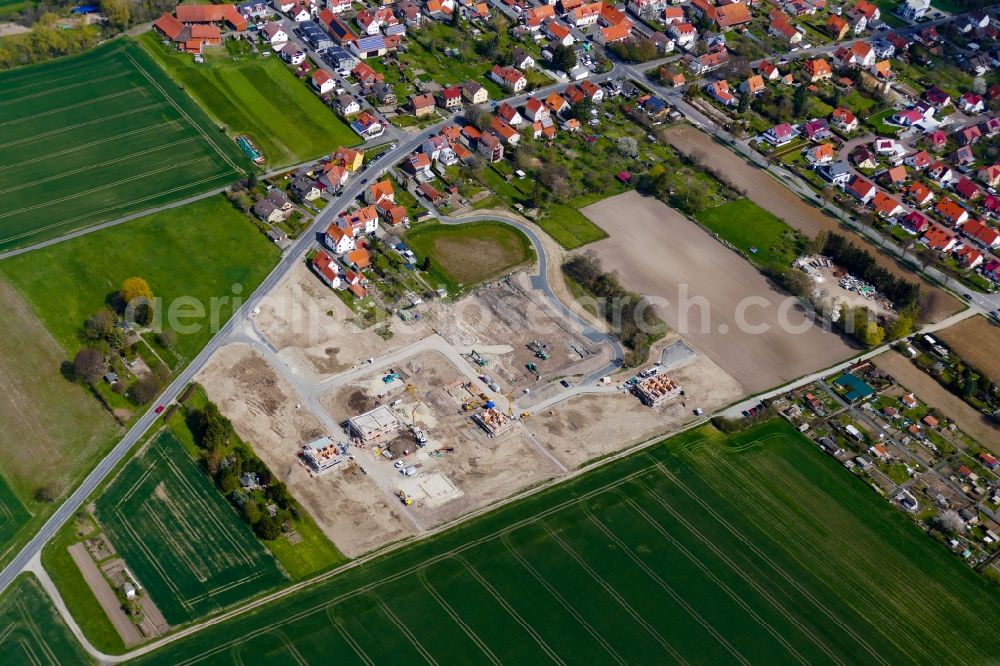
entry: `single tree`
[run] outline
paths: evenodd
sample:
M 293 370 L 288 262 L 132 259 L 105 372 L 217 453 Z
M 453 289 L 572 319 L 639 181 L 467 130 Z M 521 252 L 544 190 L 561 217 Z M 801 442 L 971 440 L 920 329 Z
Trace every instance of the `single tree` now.
M 102 376 L 104 368 L 104 355 L 99 351 L 93 348 L 85 347 L 78 352 L 74 360 L 74 372 L 77 378 L 92 384 Z
M 552 49 L 552 64 L 555 70 L 569 73 L 577 64 L 577 57 L 574 47 L 568 47 L 562 44 L 559 44 Z
M 137 299 L 144 299 L 151 302 L 153 298 L 153 293 L 147 282 L 143 278 L 137 277 L 131 277 L 126 279 L 123 283 L 119 294 L 124 305 L 127 306 Z
M 280 525 L 275 518 L 267 514 L 262 517 L 254 526 L 254 529 L 259 538 L 266 541 L 270 541 L 276 539 L 280 536 L 281 530 Z

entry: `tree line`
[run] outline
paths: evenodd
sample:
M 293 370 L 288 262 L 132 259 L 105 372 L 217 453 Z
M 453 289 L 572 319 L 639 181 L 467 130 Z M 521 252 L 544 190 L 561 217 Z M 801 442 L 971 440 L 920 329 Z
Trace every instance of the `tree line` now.
M 566 275 L 598 300 L 598 311 L 612 326 L 612 333 L 627 349 L 624 360 L 625 366 L 636 367 L 645 361 L 651 345 L 666 333 L 666 325 L 652 310 L 649 302 L 643 297 L 622 287 L 616 274 L 604 271 L 597 255 L 594 251 L 572 256 L 563 263 L 562 269 Z
M 208 401 L 203 409 L 188 411 L 188 423 L 202 452 L 201 462 L 220 490 L 252 528 L 256 535 L 263 540 L 274 540 L 280 536 L 286 524 L 299 515 L 299 505 L 283 482 L 277 480 L 266 465 L 251 448 L 239 439 L 231 421 L 221 413 L 214 403 Z M 258 488 L 244 488 L 239 480 L 245 474 L 256 474 Z
M 919 284 L 900 279 L 878 264 L 870 253 L 854 245 L 843 236 L 830 233 L 826 238 L 822 253 L 830 257 L 839 265 L 854 275 L 873 285 L 893 303 L 898 311 L 909 310 L 918 307 L 920 295 L 920 288 Z

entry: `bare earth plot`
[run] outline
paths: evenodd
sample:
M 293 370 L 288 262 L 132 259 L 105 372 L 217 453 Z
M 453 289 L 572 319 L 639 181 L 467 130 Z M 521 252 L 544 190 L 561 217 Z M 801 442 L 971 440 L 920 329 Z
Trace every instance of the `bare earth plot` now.
M 962 309 L 962 304 L 942 290 L 921 279 L 911 271 L 901 267 L 891 258 L 881 254 L 864 241 L 813 206 L 807 203 L 764 171 L 749 164 L 743 159 L 696 128 L 686 125 L 668 129 L 666 134 L 670 144 L 686 155 L 726 173 L 736 186 L 747 193 L 747 197 L 810 238 L 814 238 L 822 230 L 851 237 L 856 244 L 868 250 L 879 264 L 899 277 L 913 281 L 919 280 L 923 294 L 922 310 L 924 319 L 933 322 L 939 321 Z
M 833 364 L 850 356 L 853 351 L 840 337 L 805 323 L 805 315 L 790 305 L 795 301 L 773 289 L 756 269 L 689 220 L 661 202 L 632 192 L 603 200 L 582 210 L 611 236 L 590 246 L 600 257 L 605 268 L 617 271 L 624 287 L 655 299 L 657 311 L 669 326 L 739 382 L 747 392 L 757 392 Z M 746 308 L 741 320 L 767 333 L 740 331 L 740 307 Z M 700 302 L 703 307 L 683 307 L 685 289 L 687 302 Z M 783 319 L 798 332 L 782 329 Z
M 427 433 L 428 445 L 418 449 L 409 430 L 404 429 L 393 439 L 379 445 L 403 457 L 408 465 L 417 466 L 416 476 L 407 479 L 384 457 L 375 455 L 372 447 L 357 449 L 357 459 L 389 496 L 401 488 L 416 500 L 409 509 L 424 528 L 436 526 L 560 473 L 558 467 L 541 451 L 528 432 L 516 425 L 508 432 L 491 439 L 472 419 L 472 413 L 462 410 L 463 399 L 471 396 L 458 385 L 470 379 L 439 352 L 423 352 L 409 358 L 392 369 L 401 375 L 401 381 L 382 399 L 381 404 L 393 404 L 403 424 L 414 422 Z M 330 391 L 321 397 L 322 404 L 338 423 L 375 407 L 378 393 L 386 391 L 381 372 L 375 372 L 348 386 Z
M 159 72 L 152 60 L 133 43 L 119 38 L 84 54 L 0 74 L 0 195 L 5 203 L 0 212 L 0 249 L 25 245 L 80 228 L 226 185 L 251 166 L 238 149 L 177 86 Z
M 354 316 L 350 309 L 303 264 L 298 264 L 260 304 L 260 312 L 253 317 L 255 327 L 279 352 L 284 361 L 306 376 L 321 378 L 344 371 L 365 360 L 374 353 L 387 353 L 420 339 L 431 333 L 432 325 L 430 321 L 421 320 L 404 323 L 397 317 L 391 317 L 388 321 L 394 336 L 388 341 L 381 338 L 373 327 L 362 331 L 352 323 Z
M 273 370 L 263 358 L 245 345 L 230 345 L 218 351 L 197 378 L 208 395 L 233 422 L 240 437 L 253 445 L 255 451 L 309 513 L 330 540 L 347 556 L 355 557 L 384 544 L 414 534 L 412 525 L 399 514 L 397 500 L 381 492 L 377 485 L 357 468 L 314 477 L 298 459 L 298 452 L 302 445 L 325 432 L 323 425 L 305 406 L 297 408 L 300 400 L 285 380 Z
M 969 318 L 953 326 L 933 334 L 953 349 L 970 364 L 985 374 L 996 383 L 1000 383 L 1000 326 L 981 316 Z
M 996 454 L 1000 455 L 1000 429 L 990 421 L 987 416 L 977 411 L 945 388 L 902 355 L 894 351 L 888 351 L 873 359 L 876 365 L 896 378 L 898 382 L 913 392 L 921 399 L 932 407 L 937 407 L 945 415 L 954 421 L 960 429 Z
M 665 372 L 686 391 L 683 400 L 654 409 L 645 406 L 633 395 L 621 392 L 577 396 L 534 414 L 524 423 L 553 454 L 568 467 L 573 468 L 593 459 L 625 448 L 661 433 L 676 429 L 695 418 L 693 411 L 696 407 L 710 413 L 745 394 L 737 381 L 728 375 L 704 354 L 698 354 L 678 367 L 668 367 Z M 669 335 L 665 343 L 676 342 L 676 336 Z
M 6 477 L 15 493 L 28 503 L 38 488 L 51 482 L 57 492 L 62 492 L 69 481 L 119 430 L 109 414 L 81 386 L 71 383 L 58 370 L 65 359 L 65 352 L 40 322 L 27 304 L 6 281 L 0 279 L 0 316 L 4 333 L 0 338 L 0 427 L 0 475 Z M 38 463 L 42 451 L 46 460 L 44 466 Z

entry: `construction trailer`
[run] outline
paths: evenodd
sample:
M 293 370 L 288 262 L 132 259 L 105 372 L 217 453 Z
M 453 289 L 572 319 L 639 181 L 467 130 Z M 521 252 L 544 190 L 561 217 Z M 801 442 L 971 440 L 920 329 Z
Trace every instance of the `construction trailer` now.
M 303 445 L 301 453 L 303 460 L 318 474 L 324 473 L 336 467 L 349 459 L 347 443 L 335 442 L 326 435 Z
M 473 418 L 492 438 L 503 434 L 507 432 L 512 428 L 514 423 L 512 419 L 502 412 L 494 407 L 489 407 L 476 413 Z
M 354 417 L 348 420 L 348 432 L 351 437 L 358 440 L 361 444 L 368 445 L 380 442 L 391 437 L 403 428 L 403 424 L 390 407 L 383 405 L 363 414 Z
M 641 380 L 634 385 L 633 391 L 642 402 L 648 406 L 656 408 L 680 396 L 682 392 L 681 387 L 664 374 L 657 374 Z

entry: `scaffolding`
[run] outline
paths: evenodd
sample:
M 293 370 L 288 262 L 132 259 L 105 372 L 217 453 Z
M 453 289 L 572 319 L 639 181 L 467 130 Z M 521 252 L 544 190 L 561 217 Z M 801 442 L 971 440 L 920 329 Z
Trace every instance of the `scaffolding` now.
M 634 392 L 643 403 L 651 407 L 658 407 L 680 396 L 682 392 L 681 387 L 664 374 L 658 374 L 642 380 L 635 385 Z
M 490 437 L 495 437 L 503 434 L 509 431 L 513 426 L 513 420 L 499 410 L 494 407 L 490 407 L 482 410 L 474 415 L 473 419 L 488 433 Z

